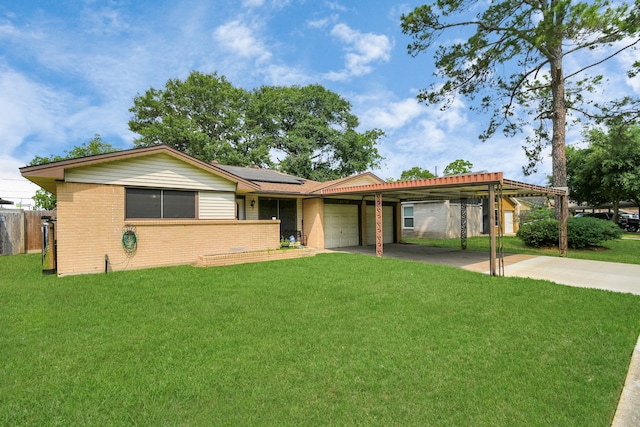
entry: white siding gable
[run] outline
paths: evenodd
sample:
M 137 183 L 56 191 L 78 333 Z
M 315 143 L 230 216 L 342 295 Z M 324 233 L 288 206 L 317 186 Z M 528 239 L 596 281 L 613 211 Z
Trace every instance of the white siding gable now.
M 65 181 L 69 182 L 90 183 L 143 187 L 215 191 L 235 192 L 236 183 L 165 154 L 157 154 L 142 157 L 120 160 L 67 170 L 65 174 Z
M 344 188 L 357 186 L 366 185 L 380 184 L 382 182 L 369 175 L 363 175 L 354 178 L 345 183 L 339 185 L 335 187 L 339 188 Z

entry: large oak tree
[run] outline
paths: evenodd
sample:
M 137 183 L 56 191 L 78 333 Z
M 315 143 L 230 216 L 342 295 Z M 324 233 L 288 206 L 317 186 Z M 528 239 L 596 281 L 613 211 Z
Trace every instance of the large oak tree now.
M 166 83 L 164 89 L 151 88 L 142 95 L 135 96 L 130 112 L 134 113 L 128 128 L 141 136 L 133 141 L 136 147 L 165 144 L 192 156 L 208 162 L 215 160 L 223 164 L 242 166 L 259 165 L 269 165 L 268 150 L 255 144 L 248 132 L 245 121 L 245 113 L 251 96 L 248 91 L 236 87 L 223 76 L 193 72 L 184 80 L 170 78 Z
M 250 91 L 235 87 L 222 76 L 193 71 L 185 80 L 170 79 L 163 89 L 150 89 L 134 98 L 134 104 L 130 111 L 134 114 L 129 123 L 130 130 L 142 135 L 133 142 L 137 146 L 147 146 L 163 143 L 207 162 L 215 160 L 223 164 L 239 166 L 256 165 L 275 168 L 283 172 L 310 179 L 323 181 L 346 176 L 378 166 L 381 159 L 376 147 L 377 140 L 383 133 L 376 129 L 358 132 L 358 118 L 351 113 L 351 104 L 339 95 L 318 85 L 284 87 L 280 86 L 266 86 Z
M 376 146 L 377 139 L 384 134 L 375 128 L 361 133 L 356 130 L 359 123 L 358 118 L 350 112 L 351 107 L 349 102 L 339 95 L 319 85 L 309 85 L 302 87 L 265 86 L 254 91 L 248 121 L 254 125 L 254 133 L 271 149 L 280 170 L 287 173 L 319 181 L 325 181 L 347 176 L 378 166 L 380 159 Z

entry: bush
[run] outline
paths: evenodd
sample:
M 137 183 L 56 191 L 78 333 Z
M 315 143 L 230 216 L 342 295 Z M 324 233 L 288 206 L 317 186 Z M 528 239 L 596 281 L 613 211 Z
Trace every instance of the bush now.
M 610 240 L 619 239 L 622 235 L 622 230 L 614 223 L 610 221 L 589 217 L 572 217 L 568 219 L 567 227 L 568 241 L 569 247 L 576 249 L 599 246 L 605 241 Z
M 516 236 L 522 239 L 527 246 L 536 247 L 543 247 L 558 246 L 558 221 L 554 219 L 544 219 L 537 221 L 529 222 L 522 224 L 517 232 Z
M 573 249 L 578 249 L 601 246 L 603 242 L 620 238 L 622 233 L 619 227 L 612 222 L 590 217 L 572 217 L 568 219 L 567 228 L 568 246 Z M 536 247 L 550 247 L 558 245 L 558 221 L 554 219 L 543 220 L 526 223 L 521 226 L 517 233 L 517 237 L 521 238 L 527 246 Z
M 519 217 L 521 225 L 522 224 L 535 221 L 550 219 L 554 219 L 554 213 L 553 209 L 550 209 L 542 207 L 539 207 L 534 209 L 521 211 Z

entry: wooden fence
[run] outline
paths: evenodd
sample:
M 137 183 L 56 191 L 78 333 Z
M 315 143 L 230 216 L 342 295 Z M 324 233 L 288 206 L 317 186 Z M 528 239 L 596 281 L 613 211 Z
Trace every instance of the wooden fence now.
M 47 216 L 56 217 L 56 211 L 33 211 L 18 209 L 0 209 L 0 255 L 8 255 L 37 252 L 41 251 L 42 245 L 41 216 Z

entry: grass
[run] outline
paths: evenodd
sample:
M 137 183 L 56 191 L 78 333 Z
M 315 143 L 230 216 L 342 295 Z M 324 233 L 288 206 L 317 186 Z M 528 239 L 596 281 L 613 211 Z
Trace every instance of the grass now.
M 569 249 L 567 256 L 571 258 L 634 264 L 640 264 L 640 235 L 636 233 L 625 233 L 625 239 L 605 242 L 602 247 L 580 250 Z M 546 248 L 540 249 L 528 247 L 518 238 L 514 236 L 504 236 L 503 241 L 503 249 L 505 254 L 525 254 L 551 256 L 559 256 L 558 248 Z M 433 247 L 460 248 L 460 239 L 444 239 L 406 238 L 402 239 L 409 243 L 420 244 Z M 490 248 L 490 241 L 488 236 L 467 238 L 467 250 L 489 252 Z
M 81 425 L 340 425 L 610 426 L 640 327 L 640 296 L 569 287 L 529 279 L 492 277 L 451 267 L 351 254 L 336 253 L 301 259 L 205 269 L 186 266 L 60 278 L 40 275 L 39 255 L 0 256 L 0 425 L 66 426 Z

